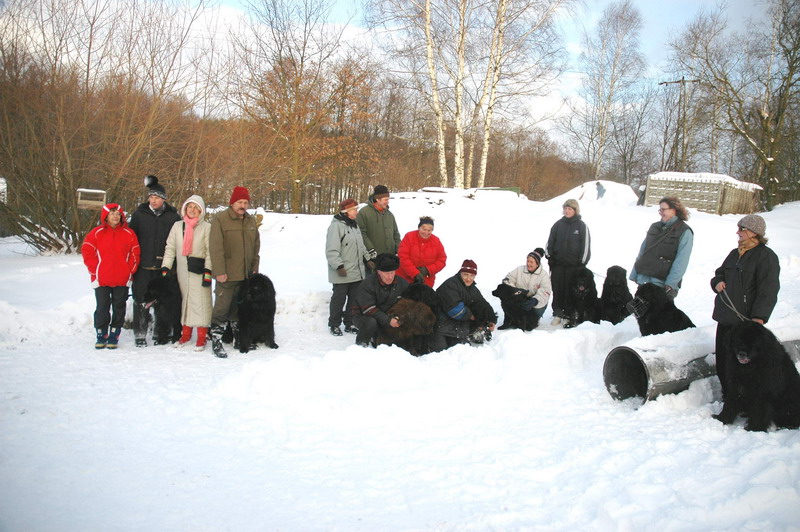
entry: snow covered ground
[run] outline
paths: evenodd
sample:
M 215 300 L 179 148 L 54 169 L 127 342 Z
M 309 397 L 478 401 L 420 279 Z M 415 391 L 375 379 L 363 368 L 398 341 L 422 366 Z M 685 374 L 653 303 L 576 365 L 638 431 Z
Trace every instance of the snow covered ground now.
M 640 336 L 633 317 L 618 325 L 586 323 L 570 331 L 546 326 L 531 332 L 499 331 L 492 342 L 480 347 L 461 346 L 417 359 L 394 347 L 367 349 L 353 346 L 354 336 L 331 337 L 326 325 L 329 292 L 323 246 L 330 217 L 269 214 L 262 225 L 261 271 L 272 277 L 278 292 L 277 341 L 281 348 L 218 359 L 211 354 L 166 347 L 133 348 L 132 333 L 124 330 L 118 351 L 94 350 L 91 318 L 95 301 L 80 256 L 31 256 L 16 239 L 0 240 L 0 531 L 223 530 L 457 531 L 602 530 L 800 530 L 800 430 L 747 433 L 740 424 L 725 427 L 710 416 L 721 409 L 717 378 L 698 380 L 686 391 L 644 403 L 612 400 L 603 384 L 602 365 L 609 351 Z M 490 290 L 536 246 L 542 246 L 567 197 L 578 197 L 592 236 L 592 270 L 601 278 L 609 265 L 631 266 L 648 225 L 658 219 L 656 207 L 637 207 L 635 194 L 622 185 L 604 181 L 607 193 L 597 201 L 593 182 L 548 202 L 534 202 L 500 191 L 395 192 L 390 203 L 402 233 L 416 229 L 418 215 L 431 215 L 450 259 L 437 284 L 456 272 L 465 257 L 478 262 L 477 284 L 499 312 L 501 306 Z M 691 212 L 696 244 L 677 303 L 699 327 L 684 334 L 686 347 L 713 344 L 711 275 L 736 243 L 736 217 Z M 782 289 L 769 327 L 783 340 L 800 339 L 800 202 L 764 214 L 771 246 L 780 257 Z

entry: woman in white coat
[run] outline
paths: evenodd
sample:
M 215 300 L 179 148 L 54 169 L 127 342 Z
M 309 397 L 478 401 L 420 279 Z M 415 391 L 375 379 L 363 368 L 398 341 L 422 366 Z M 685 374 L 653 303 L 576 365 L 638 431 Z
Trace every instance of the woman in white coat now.
M 204 350 L 211 319 L 212 306 L 211 283 L 211 256 L 209 252 L 209 238 L 211 225 L 204 220 L 205 210 L 205 201 L 198 195 L 192 195 L 184 202 L 180 211 L 182 220 L 174 224 L 168 236 L 162 266 L 162 274 L 167 275 L 175 263 L 182 297 L 182 312 L 181 316 L 182 334 L 177 345 L 181 347 L 187 345 L 192 335 L 192 327 L 197 327 L 196 351 Z

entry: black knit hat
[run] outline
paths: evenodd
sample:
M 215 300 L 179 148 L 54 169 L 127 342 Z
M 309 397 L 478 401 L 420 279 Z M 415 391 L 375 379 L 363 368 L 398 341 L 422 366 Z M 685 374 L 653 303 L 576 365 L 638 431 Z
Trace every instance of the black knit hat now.
M 164 187 L 158 183 L 158 178 L 154 175 L 147 175 L 144 180 L 144 184 L 149 190 L 148 197 L 154 195 L 166 200 L 167 196 Z
M 378 255 L 375 260 L 376 269 L 380 271 L 387 272 L 396 271 L 399 267 L 399 260 L 397 256 L 393 254 L 388 253 L 384 253 Z

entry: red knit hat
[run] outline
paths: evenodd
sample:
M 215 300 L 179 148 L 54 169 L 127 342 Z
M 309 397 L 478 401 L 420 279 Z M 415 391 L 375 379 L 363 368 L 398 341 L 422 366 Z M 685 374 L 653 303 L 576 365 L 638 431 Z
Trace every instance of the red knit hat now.
M 233 190 L 230 200 L 229 204 L 231 205 L 240 200 L 246 200 L 250 201 L 250 195 L 248 189 L 240 186 L 236 186 Z
M 477 264 L 473 260 L 467 259 L 463 261 L 459 274 L 460 273 L 467 273 L 475 275 L 477 274 Z

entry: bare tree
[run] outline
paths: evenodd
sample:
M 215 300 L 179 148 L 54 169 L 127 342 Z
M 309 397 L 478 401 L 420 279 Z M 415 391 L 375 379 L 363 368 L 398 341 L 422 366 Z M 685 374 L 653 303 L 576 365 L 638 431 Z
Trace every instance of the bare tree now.
M 800 4 L 794 0 L 770 0 L 769 23 L 765 25 L 751 24 L 746 34 L 738 35 L 729 31 L 723 11 L 719 10 L 709 14 L 700 14 L 680 36 L 671 43 L 675 65 L 693 78 L 699 79 L 701 87 L 724 117 L 724 128 L 742 139 L 750 149 L 757 162 L 752 178 L 764 188 L 767 209 L 771 209 L 774 203 L 776 190 L 781 186 L 781 170 L 785 148 L 796 139 L 797 130 L 789 126 L 789 118 L 797 109 L 800 89 Z
M 611 139 L 612 116 L 621 112 L 620 104 L 624 101 L 627 92 L 636 84 L 644 69 L 644 60 L 639 48 L 639 35 L 642 25 L 641 15 L 630 0 L 622 0 L 607 7 L 603 13 L 594 34 L 584 33 L 581 60 L 584 76 L 579 94 L 580 101 L 568 101 L 571 112 L 563 123 L 563 127 L 579 145 L 591 169 L 592 179 L 599 179 L 604 161 L 606 149 Z

